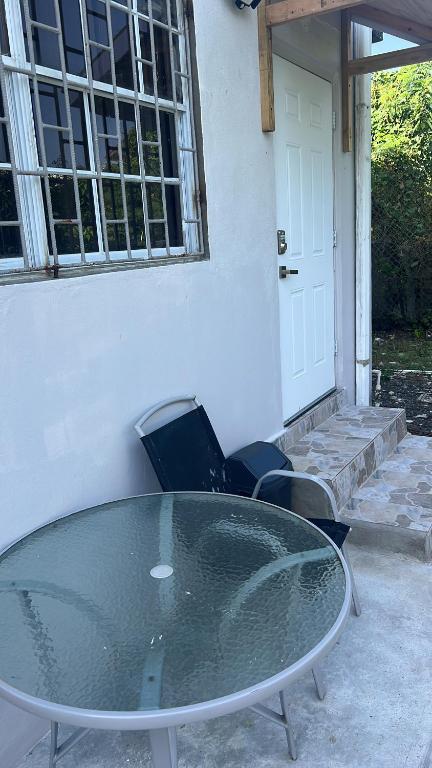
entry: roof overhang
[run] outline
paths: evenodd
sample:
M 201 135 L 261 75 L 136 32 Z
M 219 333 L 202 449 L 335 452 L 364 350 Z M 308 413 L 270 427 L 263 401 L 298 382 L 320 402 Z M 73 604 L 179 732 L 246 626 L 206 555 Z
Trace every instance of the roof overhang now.
M 262 104 L 262 125 L 264 131 L 274 131 L 275 127 L 273 99 L 272 54 L 272 29 L 276 26 L 337 11 L 341 11 L 341 55 L 343 119 L 343 150 L 349 152 L 352 148 L 352 94 L 353 78 L 357 75 L 361 75 L 405 65 L 421 63 L 432 60 L 432 15 L 431 0 L 337 0 L 264 0 L 258 9 L 259 19 L 259 43 Z M 353 22 L 397 36 L 417 44 L 415 47 L 389 53 L 357 59 L 353 55 Z

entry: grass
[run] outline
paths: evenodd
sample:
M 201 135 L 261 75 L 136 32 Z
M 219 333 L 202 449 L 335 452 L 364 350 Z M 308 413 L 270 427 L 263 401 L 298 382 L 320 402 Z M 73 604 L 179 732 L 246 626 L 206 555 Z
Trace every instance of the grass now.
M 396 333 L 374 333 L 373 340 L 373 367 L 389 373 L 398 370 L 432 371 L 432 334 L 394 332 Z

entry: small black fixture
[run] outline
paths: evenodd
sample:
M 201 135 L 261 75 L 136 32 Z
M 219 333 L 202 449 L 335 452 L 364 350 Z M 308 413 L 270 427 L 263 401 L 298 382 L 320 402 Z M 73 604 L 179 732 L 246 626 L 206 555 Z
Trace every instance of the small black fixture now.
M 251 0 L 251 2 L 247 2 L 247 0 L 235 0 L 235 5 L 240 9 L 247 7 L 254 9 L 258 6 L 261 1 L 262 0 Z

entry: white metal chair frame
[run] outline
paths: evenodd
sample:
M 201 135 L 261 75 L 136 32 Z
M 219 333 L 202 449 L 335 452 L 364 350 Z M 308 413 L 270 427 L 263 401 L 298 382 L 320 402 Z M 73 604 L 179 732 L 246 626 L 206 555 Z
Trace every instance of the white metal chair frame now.
M 275 476 L 302 480 L 314 483 L 320 487 L 326 495 L 329 500 L 334 522 L 339 522 L 339 516 L 336 501 L 333 492 L 327 483 L 320 478 L 306 473 L 286 470 L 272 470 L 259 479 L 255 487 L 251 498 L 255 499 L 259 499 L 259 495 L 263 482 L 268 478 Z M 351 576 L 352 594 L 352 600 L 354 609 L 356 616 L 361 616 L 361 606 L 355 581 L 347 550 L 345 543 L 342 548 L 342 552 Z M 298 512 L 294 509 L 288 510 L 297 514 L 307 519 L 305 515 Z

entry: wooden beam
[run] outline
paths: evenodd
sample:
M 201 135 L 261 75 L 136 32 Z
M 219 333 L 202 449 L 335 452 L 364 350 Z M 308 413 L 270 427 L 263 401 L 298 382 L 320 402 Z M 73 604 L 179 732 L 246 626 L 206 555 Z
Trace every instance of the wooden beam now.
M 364 0 L 279 0 L 277 3 L 267 4 L 266 11 L 267 25 L 273 26 L 303 18 L 320 14 L 347 9 L 364 3 Z
M 364 4 L 353 9 L 352 14 L 353 21 L 372 28 L 397 36 L 415 43 L 424 43 L 432 40 L 432 27 L 424 25 L 401 16 Z
M 266 19 L 266 9 L 270 0 L 264 0 L 258 7 L 258 36 L 259 58 L 260 83 L 261 101 L 261 110 L 262 132 L 275 132 L 274 96 L 273 67 L 272 44 L 272 30 L 267 26 Z
M 350 11 L 343 11 L 341 21 L 341 71 L 342 93 L 342 140 L 344 152 L 351 152 L 353 147 L 353 77 L 349 71 L 349 66 L 353 56 L 353 29 Z
M 426 62 L 432 60 L 432 42 L 418 47 L 372 56 L 348 62 L 348 72 L 350 76 L 367 74 L 383 70 Z

